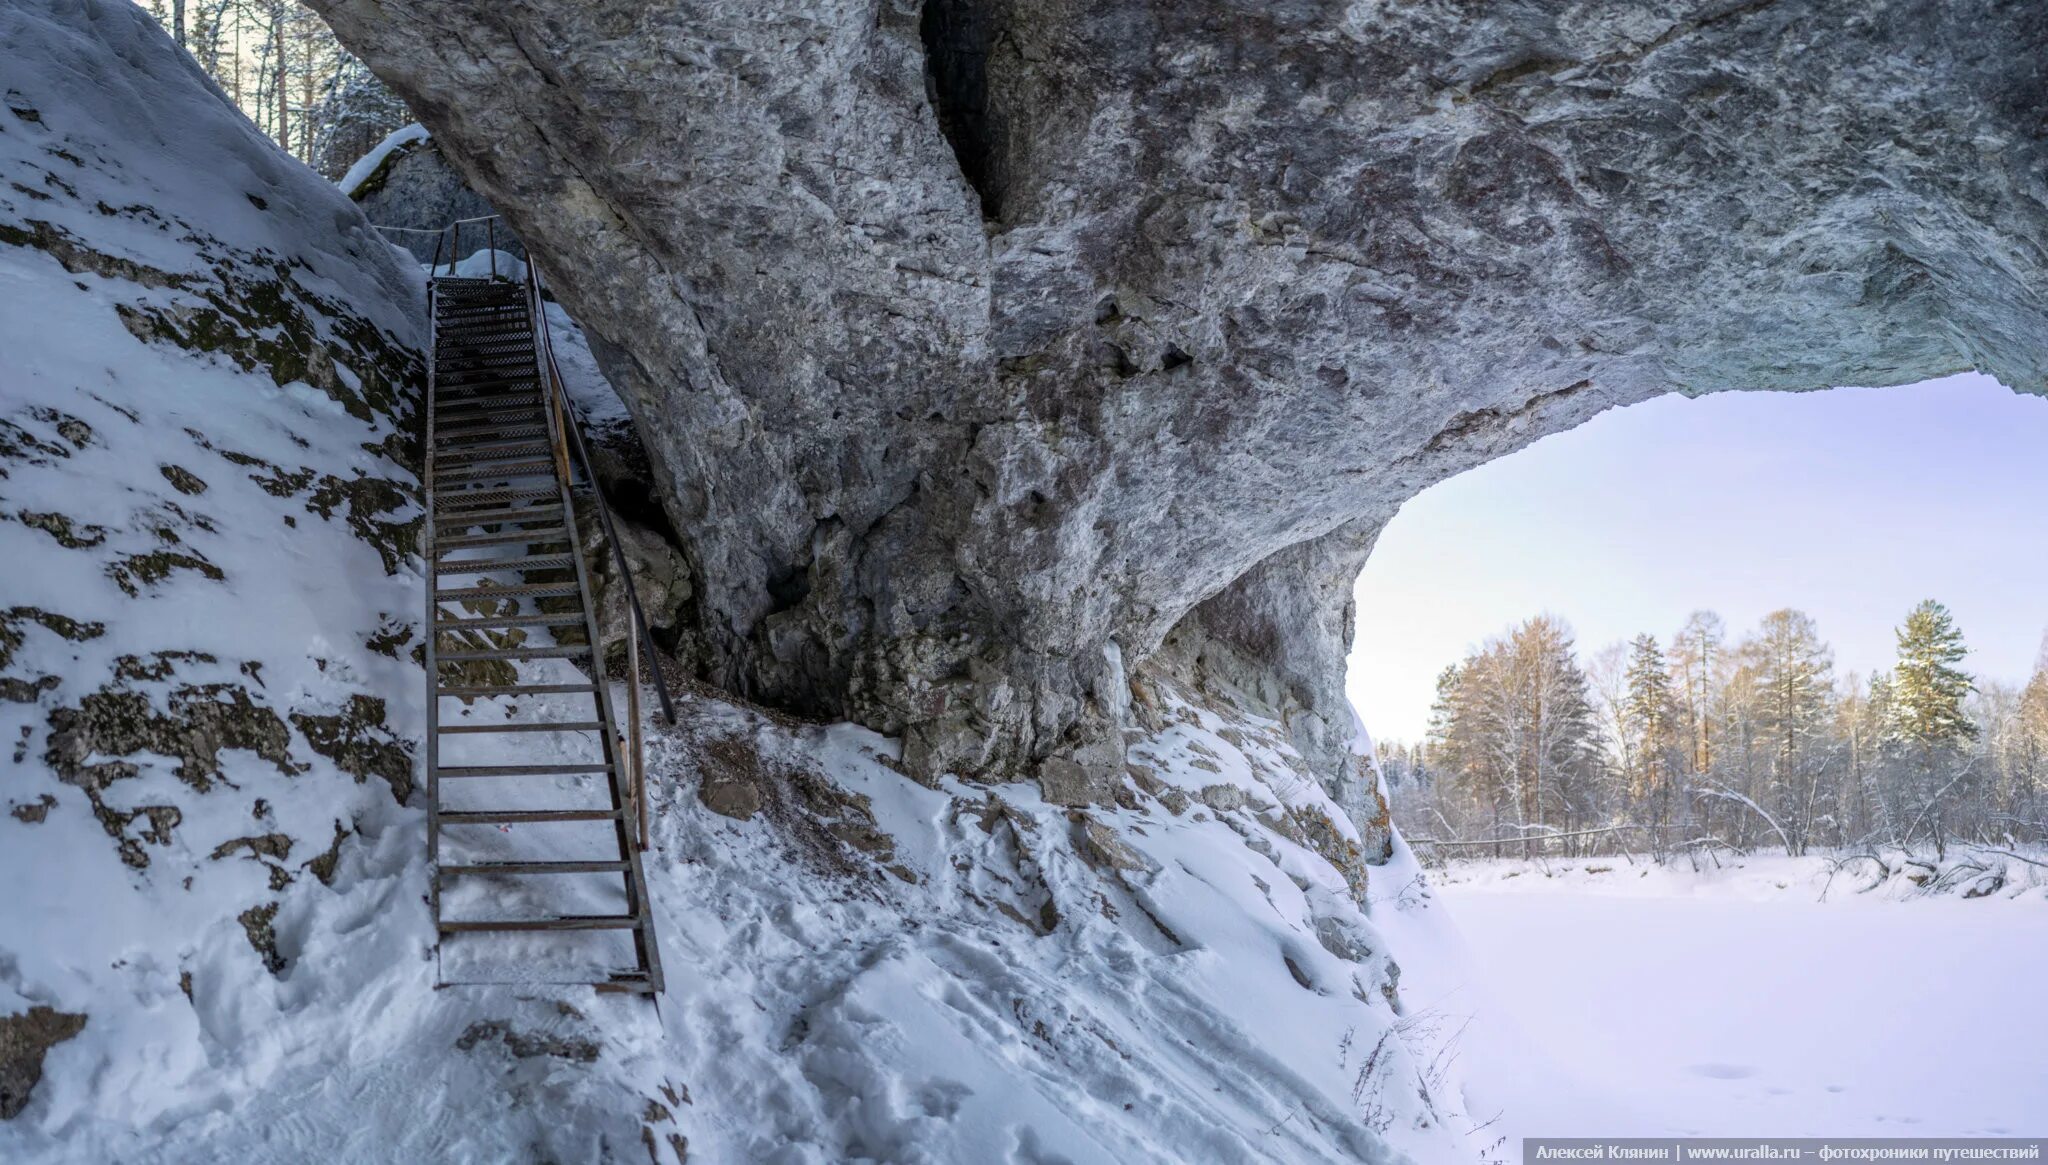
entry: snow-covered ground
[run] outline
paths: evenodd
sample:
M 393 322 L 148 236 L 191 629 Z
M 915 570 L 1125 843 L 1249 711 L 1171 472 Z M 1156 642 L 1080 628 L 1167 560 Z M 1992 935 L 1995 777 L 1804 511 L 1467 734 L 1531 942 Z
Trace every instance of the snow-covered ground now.
M 1411 1003 L 1474 1017 L 1461 1048 L 1480 1119 L 1500 1111 L 1499 1132 L 1519 1136 L 1810 1135 L 1835 1136 L 2036 1135 L 2048 1113 L 2048 996 L 2039 985 L 2048 960 L 2048 892 L 2038 880 L 2021 890 L 1978 897 L 1886 884 L 1818 858 L 1731 859 L 1703 873 L 1624 860 L 1456 863 L 1431 875 L 1460 940 L 1436 943 L 1447 931 L 1428 932 L 1402 950 L 1420 985 Z

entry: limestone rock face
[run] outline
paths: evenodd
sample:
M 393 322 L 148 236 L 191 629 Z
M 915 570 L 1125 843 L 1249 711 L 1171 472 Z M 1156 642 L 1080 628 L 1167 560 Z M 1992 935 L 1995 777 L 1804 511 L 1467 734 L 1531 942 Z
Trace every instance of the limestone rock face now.
M 1977 367 L 2029 392 L 2043 388 L 2048 238 L 2042 163 L 2048 8 L 1993 0 L 1574 1 L 1124 0 L 313 0 L 343 38 L 420 113 L 468 183 L 500 209 L 543 261 L 638 420 L 695 582 L 704 676 L 753 698 L 904 733 L 910 764 L 996 774 L 1056 756 L 1115 781 L 1132 667 L 1191 668 L 1285 721 L 1328 781 L 1356 785 L 1338 683 L 1351 575 L 1398 504 L 1429 484 L 1616 406 L 1666 392 L 1896 383 Z

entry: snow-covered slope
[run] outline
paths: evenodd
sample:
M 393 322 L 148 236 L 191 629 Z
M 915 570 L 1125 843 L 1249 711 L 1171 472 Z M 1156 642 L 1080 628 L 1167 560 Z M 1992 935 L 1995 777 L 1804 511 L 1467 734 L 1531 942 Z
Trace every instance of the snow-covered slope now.
M 1468 1159 L 1476 1150 L 1438 1021 L 1402 1011 L 1393 950 L 1433 926 L 1409 855 L 1368 868 L 1353 830 L 1270 722 L 1210 712 L 1164 682 L 1139 684 L 1133 768 L 1117 809 L 1047 805 L 1031 785 L 925 787 L 900 774 L 894 742 L 845 726 L 800 725 L 698 693 L 683 699 L 681 726 L 655 735 L 653 883 L 670 989 L 660 1003 L 549 986 L 437 988 L 421 801 L 414 788 L 419 727 L 417 502 L 408 446 L 417 364 L 417 285 L 342 195 L 268 146 L 127 0 L 16 0 L 0 9 L 0 299 L 0 795 L 0 1160 L 13 1162 L 986 1161 L 1075 1162 Z
M 0 11 L 0 514 L 0 880 L 0 1015 L 45 1015 L 44 1034 L 70 1029 L 29 1095 L 38 1047 L 0 1043 L 26 1111 L 0 1126 L 0 1160 L 133 1160 L 162 1127 L 220 1112 L 323 1043 L 331 1054 L 366 980 L 415 963 L 426 932 L 412 910 L 420 879 L 418 812 L 402 807 L 412 787 L 418 667 L 403 655 L 420 600 L 413 551 L 419 511 L 409 445 L 419 311 L 416 283 L 343 197 L 262 139 L 134 5 L 114 0 L 29 0 Z

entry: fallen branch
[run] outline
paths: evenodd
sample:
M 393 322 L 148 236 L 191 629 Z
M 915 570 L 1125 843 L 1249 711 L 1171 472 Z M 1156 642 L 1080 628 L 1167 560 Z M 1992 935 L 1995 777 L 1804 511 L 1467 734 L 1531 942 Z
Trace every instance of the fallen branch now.
M 2008 858 L 2041 868 L 2048 868 L 2048 863 L 2006 850 L 1973 844 L 1965 843 L 1964 847 L 1979 852 L 1989 853 Z

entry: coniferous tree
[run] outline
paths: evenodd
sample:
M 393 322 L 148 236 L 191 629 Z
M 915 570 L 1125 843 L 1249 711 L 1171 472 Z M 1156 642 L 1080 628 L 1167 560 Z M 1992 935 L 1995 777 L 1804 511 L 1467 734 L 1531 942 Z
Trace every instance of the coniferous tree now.
M 1903 840 L 1909 843 L 1923 837 L 1932 841 L 1938 856 L 1945 856 L 1949 831 L 1951 794 L 1968 791 L 1975 772 L 1963 747 L 1978 736 L 1978 729 L 1965 712 L 1965 702 L 1975 686 L 1972 677 L 1958 668 L 1968 651 L 1948 609 L 1932 599 L 1915 606 L 1897 632 L 1898 658 L 1892 673 L 1887 735 L 1896 750 L 1900 773 L 1900 816 L 1904 819 Z
M 1950 746 L 1976 736 L 1978 730 L 1965 713 L 1964 703 L 1974 686 L 1973 678 L 1958 667 L 1968 651 L 1949 611 L 1931 598 L 1914 607 L 1897 631 L 1898 659 L 1893 674 L 1890 731 L 1896 741 L 1911 746 Z
M 1754 673 L 1753 736 L 1759 765 L 1752 773 L 1762 782 L 1749 790 L 1753 801 L 1770 807 L 1770 823 L 1781 832 L 1791 852 L 1802 853 L 1810 841 L 1815 823 L 1831 810 L 1826 797 L 1833 687 L 1831 652 L 1821 640 L 1813 620 L 1804 613 L 1786 608 L 1766 615 L 1756 636 L 1744 644 L 1744 652 Z
M 1622 752 L 1628 763 L 1627 790 L 1630 800 L 1653 826 L 1667 824 L 1684 767 L 1686 750 L 1681 723 L 1682 716 L 1666 659 L 1654 637 L 1645 633 L 1631 640 L 1625 680 L 1625 695 L 1619 720 L 1625 740 Z

